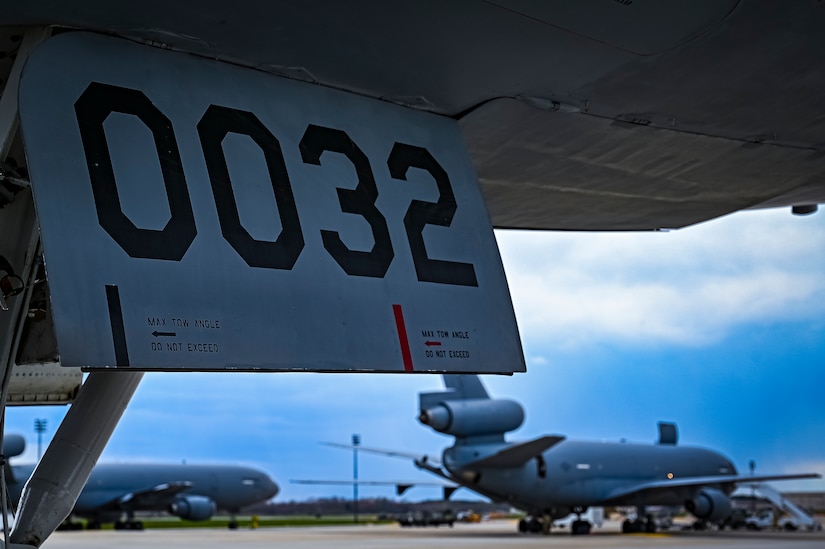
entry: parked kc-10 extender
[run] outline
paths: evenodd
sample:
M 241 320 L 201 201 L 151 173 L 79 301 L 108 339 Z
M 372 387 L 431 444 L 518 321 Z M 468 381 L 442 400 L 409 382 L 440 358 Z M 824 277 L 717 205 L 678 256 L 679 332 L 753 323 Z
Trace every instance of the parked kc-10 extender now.
M 184 520 L 197 521 L 209 520 L 218 510 L 232 514 L 229 524 L 229 528 L 237 528 L 236 514 L 244 507 L 270 499 L 278 493 L 278 485 L 264 472 L 248 466 L 224 464 L 105 463 L 95 465 L 64 527 L 77 528 L 81 523 L 70 522 L 71 517 L 88 518 L 87 529 L 98 529 L 102 523 L 113 521 L 116 529 L 142 529 L 142 523 L 134 518 L 135 511 L 165 511 Z M 18 502 L 26 481 L 34 468 L 34 464 L 7 465 L 6 478 L 11 499 Z M 4 436 L 5 456 L 12 457 L 22 454 L 25 448 L 25 440 L 18 433 Z
M 592 525 L 580 516 L 591 506 L 637 506 L 637 519 L 624 521 L 622 532 L 655 531 L 655 522 L 645 519 L 648 505 L 683 506 L 701 521 L 714 523 L 723 521 L 731 511 L 730 493 L 741 483 L 821 477 L 817 473 L 740 476 L 729 459 L 714 450 L 677 445 L 677 429 L 674 423 L 659 423 L 659 441 L 655 445 L 567 440 L 565 436 L 547 435 L 522 443 L 506 442 L 504 434 L 518 428 L 525 418 L 521 404 L 511 400 L 491 399 L 477 376 L 443 375 L 447 391 L 421 393 L 419 421 L 435 430 L 455 437 L 454 445 L 444 450 L 441 461 L 426 456 L 415 458 L 415 465 L 462 487 L 468 488 L 495 501 L 507 502 L 531 515 L 519 523 L 519 531 L 548 531 L 553 520 L 575 513 L 580 517 L 571 526 L 572 534 L 588 534 Z

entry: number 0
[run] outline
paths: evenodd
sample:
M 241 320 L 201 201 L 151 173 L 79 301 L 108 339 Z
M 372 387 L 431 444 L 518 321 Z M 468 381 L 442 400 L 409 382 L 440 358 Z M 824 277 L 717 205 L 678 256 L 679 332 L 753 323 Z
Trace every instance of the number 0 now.
M 279 142 L 253 113 L 211 104 L 197 126 L 199 134 L 223 236 L 249 266 L 290 270 L 296 262 L 304 246 L 304 241 L 294 197 Z M 222 141 L 230 132 L 249 136 L 263 152 L 278 208 L 282 229 L 275 241 L 260 241 L 253 238 L 246 229 L 242 226 L 222 145 Z
M 176 140 L 170 120 L 139 90 L 92 82 L 74 104 L 87 164 L 99 223 L 130 257 L 180 261 L 198 234 Z M 103 124 L 112 112 L 134 115 L 152 132 L 164 183 L 171 217 L 163 230 L 142 229 L 138 227 L 123 213 Z

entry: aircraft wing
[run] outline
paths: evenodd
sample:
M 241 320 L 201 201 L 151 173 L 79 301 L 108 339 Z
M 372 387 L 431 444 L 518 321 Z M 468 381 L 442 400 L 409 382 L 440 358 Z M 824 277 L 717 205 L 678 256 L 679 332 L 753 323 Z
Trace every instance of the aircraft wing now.
M 784 474 L 751 476 L 731 475 L 722 475 L 699 477 L 689 477 L 643 483 L 629 487 L 623 487 L 610 494 L 605 500 L 612 501 L 622 500 L 631 496 L 660 491 L 671 491 L 685 488 L 700 487 L 720 487 L 741 484 L 781 480 L 789 480 L 821 478 L 819 473 L 802 473 L 800 474 Z
M 399 481 L 389 481 L 335 480 L 296 479 L 291 479 L 290 483 L 296 484 L 313 485 L 352 485 L 356 484 L 360 485 L 377 486 L 419 485 L 434 486 L 444 486 L 448 484 L 440 482 Z
M 165 483 L 143 490 L 130 492 L 108 502 L 101 506 L 101 510 L 107 509 L 116 510 L 165 510 L 173 501 L 177 495 L 191 488 L 192 483 L 187 481 Z
M 376 448 L 372 447 L 356 446 L 350 444 L 346 444 L 327 442 L 323 442 L 322 444 L 333 447 L 347 449 L 356 449 L 360 451 L 391 457 L 403 458 L 416 460 L 422 460 L 425 462 L 437 464 L 441 461 L 430 456 L 416 453 L 392 450 Z
M 384 456 L 408 459 L 412 459 L 416 465 L 432 471 L 440 466 L 440 461 L 427 455 L 408 452 L 375 448 L 328 442 L 321 443 L 332 447 L 347 449 L 353 449 Z M 448 499 L 451 494 L 459 487 L 455 481 L 448 476 L 438 474 L 448 482 L 435 482 L 401 481 L 397 482 L 389 481 L 357 481 L 358 485 L 396 485 L 396 494 L 400 495 L 414 486 L 442 486 L 444 490 L 444 499 Z M 356 481 L 344 481 L 335 480 L 331 481 L 317 480 L 291 480 L 290 482 L 301 484 L 353 485 Z
M 443 482 L 400 481 L 384 481 L 340 480 L 326 480 L 304 479 L 291 479 L 289 483 L 307 485 L 323 485 L 336 486 L 340 485 L 377 486 L 395 486 L 397 495 L 401 495 L 411 488 L 417 486 L 435 486 L 442 487 L 450 493 L 459 487 L 454 484 Z
M 80 0 L 68 3 L 32 0 L 5 3 L 3 14 L 6 40 L 24 24 L 49 24 L 92 29 L 302 80 L 457 118 L 472 154 L 494 226 L 532 229 L 633 230 L 682 227 L 748 207 L 806 205 L 825 201 L 822 103 L 825 14 L 817 2 L 618 2 L 572 3 L 563 10 L 547 2 L 477 1 L 454 3 L 391 2 L 335 3 L 316 0 L 233 5 L 231 18 L 215 18 L 226 9 L 221 0 L 181 1 L 172 10 L 163 2 L 142 0 L 124 5 Z M 271 33 L 272 21 L 279 23 L 278 33 Z
M 519 467 L 530 459 L 534 458 L 553 446 L 563 441 L 567 437 L 555 435 L 544 436 L 527 442 L 512 445 L 491 455 L 470 463 L 464 467 L 471 469 L 476 468 L 512 468 Z

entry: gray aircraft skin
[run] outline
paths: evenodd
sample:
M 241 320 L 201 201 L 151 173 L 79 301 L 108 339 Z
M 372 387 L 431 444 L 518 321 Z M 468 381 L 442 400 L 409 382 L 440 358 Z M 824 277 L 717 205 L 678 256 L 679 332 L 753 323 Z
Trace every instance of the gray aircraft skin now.
M 207 520 L 219 511 L 231 514 L 230 527 L 236 527 L 234 516 L 244 507 L 270 499 L 278 493 L 279 486 L 263 471 L 248 466 L 220 464 L 102 463 L 96 465 L 72 512 L 73 516 L 88 519 L 88 528 L 99 528 L 101 523 L 114 522 L 117 529 L 140 529 L 143 525 L 132 516 L 137 511 L 165 511 L 186 520 L 199 521 Z M 11 465 L 11 475 L 7 475 L 8 486 L 13 501 L 19 500 L 25 481 L 30 477 L 35 464 Z M 15 455 L 22 453 L 23 443 L 20 435 L 6 435 L 4 443 Z
M 590 506 L 636 506 L 638 519 L 624 523 L 623 531 L 655 531 L 655 523 L 642 519 L 647 505 L 684 506 L 702 522 L 722 522 L 731 511 L 730 493 L 741 483 L 819 477 L 811 474 L 740 476 L 730 460 L 716 451 L 698 447 L 677 446 L 676 424 L 660 423 L 660 439 L 657 444 L 611 443 L 567 440 L 565 436 L 551 435 L 522 443 L 506 442 L 503 433 L 519 428 L 524 418 L 523 408 L 515 401 L 490 398 L 477 376 L 444 375 L 447 391 L 420 394 L 420 421 L 438 431 L 455 437 L 455 444 L 443 451 L 441 466 L 426 456 L 415 461 L 417 466 L 497 501 L 506 501 L 536 517 L 520 524 L 521 531 L 549 528 L 551 521 L 574 513 L 580 514 Z M 573 526 L 573 534 L 589 533 L 590 523 L 579 519 Z
M 448 3 L 412 1 L 339 3 L 322 0 L 271 3 L 180 0 L 173 5 L 153 0 L 127 2 L 6 0 L 0 18 L 0 41 L 27 25 L 46 25 L 99 32 L 233 63 L 458 119 L 483 187 L 490 214 L 495 227 L 582 230 L 642 230 L 683 227 L 748 207 L 797 206 L 800 214 L 825 201 L 825 160 L 822 156 L 825 121 L 821 98 L 825 75 L 820 69 L 825 55 L 825 13 L 817 1 L 709 0 L 686 2 L 460 0 Z

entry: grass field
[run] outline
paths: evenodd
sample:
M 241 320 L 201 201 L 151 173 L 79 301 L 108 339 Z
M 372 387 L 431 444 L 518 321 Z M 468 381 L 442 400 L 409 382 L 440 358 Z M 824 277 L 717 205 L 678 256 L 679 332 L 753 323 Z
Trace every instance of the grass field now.
M 329 526 L 353 524 L 353 515 L 334 515 L 317 517 L 313 515 L 296 515 L 294 516 L 258 516 L 257 527 L 286 527 L 309 526 Z M 135 517 L 142 522 L 145 529 L 174 528 L 227 528 L 230 520 L 229 516 L 216 516 L 207 521 L 190 521 L 182 520 L 176 517 Z M 391 520 L 378 520 L 375 515 L 359 515 L 359 524 L 385 524 L 395 522 Z M 251 516 L 238 516 L 237 520 L 239 529 L 248 529 L 253 527 L 253 520 Z M 113 524 L 104 524 L 102 529 L 113 529 Z

